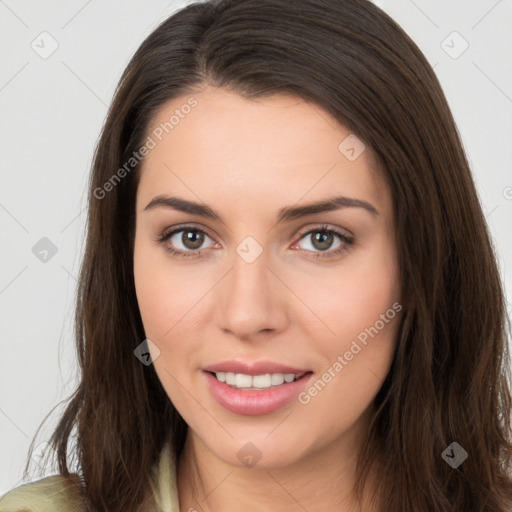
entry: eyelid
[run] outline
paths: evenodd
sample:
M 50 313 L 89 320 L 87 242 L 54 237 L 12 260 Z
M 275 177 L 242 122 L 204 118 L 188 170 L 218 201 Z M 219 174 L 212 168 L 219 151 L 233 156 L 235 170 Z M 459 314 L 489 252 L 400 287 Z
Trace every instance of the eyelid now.
M 207 235 L 213 240 L 216 239 L 209 232 L 207 228 L 194 224 L 187 223 L 175 225 L 169 228 L 164 230 L 161 237 L 166 237 L 176 233 L 177 232 L 188 230 L 201 232 Z
M 331 225 L 324 223 L 316 224 L 311 224 L 301 229 L 296 236 L 298 236 L 301 238 L 305 235 L 309 234 L 316 231 L 332 231 L 348 239 L 353 239 L 354 235 L 350 231 L 345 228 L 342 228 L 337 226 Z
M 181 225 L 176 225 L 168 229 L 164 230 L 161 236 L 156 237 L 155 241 L 166 244 L 165 243 L 169 240 L 176 234 L 180 232 L 186 231 L 190 231 L 202 233 L 212 240 L 212 242 L 216 245 L 220 244 L 216 240 L 216 238 L 211 235 L 207 229 L 197 225 L 193 224 L 183 224 Z M 180 249 L 174 249 L 177 253 L 198 254 L 206 249 L 202 249 L 190 250 L 184 251 Z

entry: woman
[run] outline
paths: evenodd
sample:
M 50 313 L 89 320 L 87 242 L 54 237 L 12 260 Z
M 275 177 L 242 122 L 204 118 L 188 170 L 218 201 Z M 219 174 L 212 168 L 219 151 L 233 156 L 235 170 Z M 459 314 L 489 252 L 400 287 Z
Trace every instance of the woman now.
M 456 127 L 436 76 L 418 48 L 386 14 L 364 0 L 223 0 L 191 4 L 162 23 L 141 45 L 122 77 L 97 148 L 89 190 L 88 238 L 79 284 L 76 318 L 81 381 L 50 442 L 57 454 L 60 474 L 15 489 L 0 500 L 1 512 L 18 510 L 171 511 L 299 510 L 318 511 L 508 511 L 512 509 L 510 382 L 504 299 L 492 245 Z M 76 436 L 77 473 L 70 473 L 68 441 Z

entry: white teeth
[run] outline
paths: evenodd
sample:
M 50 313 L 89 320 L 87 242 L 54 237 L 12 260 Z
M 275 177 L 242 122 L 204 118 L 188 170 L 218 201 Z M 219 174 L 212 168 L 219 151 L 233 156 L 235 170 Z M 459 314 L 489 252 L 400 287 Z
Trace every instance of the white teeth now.
M 252 383 L 252 378 L 250 375 L 240 374 L 236 374 L 235 377 L 235 387 L 239 388 L 244 387 L 251 387 Z
M 282 374 L 272 374 L 271 377 L 271 384 L 274 385 L 274 386 L 283 384 L 284 380 L 284 375 Z
M 252 375 L 241 374 L 230 372 L 216 372 L 215 375 L 218 380 L 236 388 L 248 388 L 267 389 L 273 386 L 281 385 L 285 382 L 290 383 L 304 375 L 304 373 L 298 374 L 286 374 L 278 373 L 250 376 Z
M 268 388 L 272 385 L 271 374 L 264 374 L 266 375 L 261 375 L 253 376 L 252 379 L 249 379 L 250 382 L 249 387 L 251 384 L 251 380 L 252 382 L 253 387 L 262 388 Z

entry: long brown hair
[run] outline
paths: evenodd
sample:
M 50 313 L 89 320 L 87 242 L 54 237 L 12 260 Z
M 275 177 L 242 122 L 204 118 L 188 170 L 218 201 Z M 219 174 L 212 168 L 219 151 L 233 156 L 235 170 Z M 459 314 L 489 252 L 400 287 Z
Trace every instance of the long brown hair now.
M 142 365 L 132 352 L 145 338 L 134 287 L 133 266 L 135 199 L 141 163 L 136 163 L 109 187 L 104 186 L 144 143 L 150 121 L 165 102 L 181 94 L 192 94 L 208 85 L 227 88 L 249 99 L 289 92 L 314 103 L 352 131 L 375 151 L 393 195 L 404 312 L 392 367 L 374 401 L 374 412 L 366 445 L 359 456 L 357 492 L 361 494 L 376 454 L 382 454 L 384 465 L 377 495 L 380 511 L 437 511 L 508 512 L 512 510 L 510 361 L 507 347 L 508 327 L 502 286 L 490 237 L 455 123 L 435 74 L 418 47 L 393 20 L 368 0 L 216 0 L 192 4 L 169 17 L 144 41 L 123 73 L 98 144 L 90 178 L 87 240 L 77 292 L 76 337 L 81 379 L 50 441 L 61 474 L 68 475 L 69 441 L 76 437 L 75 456 L 89 509 L 104 512 L 134 512 L 143 510 L 149 487 L 150 469 L 168 439 L 177 458 L 183 445 L 187 426 L 166 395 L 152 366 Z M 466 461 L 454 469 L 441 454 L 454 441 L 469 453 Z

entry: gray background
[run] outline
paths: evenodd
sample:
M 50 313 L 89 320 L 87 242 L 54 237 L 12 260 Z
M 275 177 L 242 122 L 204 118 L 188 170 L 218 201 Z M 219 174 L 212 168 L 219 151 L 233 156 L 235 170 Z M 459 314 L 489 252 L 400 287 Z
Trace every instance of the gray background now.
M 0 139 L 3 147 L 0 157 L 0 244 L 1 248 L 0 295 L 0 495 L 19 483 L 29 444 L 47 412 L 72 392 L 76 384 L 72 315 L 75 285 L 83 246 L 85 214 L 85 188 L 93 151 L 118 79 L 132 54 L 157 24 L 187 2 L 165 1 L 62 0 L 58 1 L 0 0 Z M 512 31 L 512 0 L 376 0 L 414 39 L 434 67 L 450 103 L 474 173 L 480 195 L 495 242 L 510 303 L 512 288 L 510 220 L 512 216 Z M 36 445 L 48 438 L 62 408 L 58 408 L 38 437 Z

